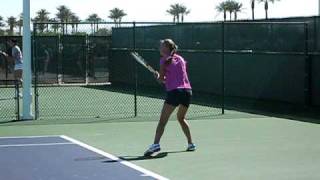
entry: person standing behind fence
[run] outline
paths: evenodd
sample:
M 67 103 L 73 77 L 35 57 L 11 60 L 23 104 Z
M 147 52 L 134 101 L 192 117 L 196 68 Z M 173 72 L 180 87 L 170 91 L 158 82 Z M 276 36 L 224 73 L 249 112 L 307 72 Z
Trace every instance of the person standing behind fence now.
M 48 70 L 48 64 L 49 66 L 51 56 L 50 55 L 49 48 L 45 45 L 43 45 L 44 57 L 43 73 L 43 76 Z
M 7 60 L 12 62 L 13 60 L 14 66 L 14 77 L 16 81 L 22 82 L 23 64 L 22 53 L 20 48 L 17 43 L 17 40 L 15 39 L 11 39 L 7 42 L 11 49 L 11 55 L 9 52 L 8 54 L 3 52 L 1 52 L 6 58 Z

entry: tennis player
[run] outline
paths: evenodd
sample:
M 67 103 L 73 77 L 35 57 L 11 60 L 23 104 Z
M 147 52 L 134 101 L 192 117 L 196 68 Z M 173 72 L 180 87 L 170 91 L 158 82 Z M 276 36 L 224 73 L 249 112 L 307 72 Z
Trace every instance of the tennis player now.
M 196 150 L 196 147 L 192 140 L 189 125 L 186 120 L 185 117 L 189 107 L 192 94 L 192 90 L 191 85 L 189 81 L 186 69 L 186 61 L 180 56 L 176 54 L 177 46 L 172 39 L 166 39 L 160 41 L 160 53 L 162 57 L 160 60 L 160 70 L 155 75 L 158 80 L 159 81 L 165 84 L 167 94 L 162 110 L 159 122 L 158 123 L 155 135 L 154 142 L 147 150 L 144 155 L 149 156 L 156 152 L 161 151 L 160 144 L 160 139 L 163 134 L 164 130 L 169 118 L 175 109 L 178 107 L 177 118 L 186 137 L 188 142 L 187 151 L 192 151 Z
M 44 60 L 43 73 L 42 71 L 43 75 L 48 71 L 48 66 L 50 62 L 50 57 L 51 57 L 49 52 L 49 48 L 45 45 L 43 45 Z
M 15 65 L 14 68 L 14 77 L 16 81 L 22 82 L 23 63 L 22 57 L 22 53 L 19 46 L 17 44 L 17 40 L 15 39 L 11 39 L 8 41 L 8 45 L 12 48 L 11 53 L 12 54 L 8 54 L 4 52 L 0 52 L 7 58 L 8 61 L 13 61 Z

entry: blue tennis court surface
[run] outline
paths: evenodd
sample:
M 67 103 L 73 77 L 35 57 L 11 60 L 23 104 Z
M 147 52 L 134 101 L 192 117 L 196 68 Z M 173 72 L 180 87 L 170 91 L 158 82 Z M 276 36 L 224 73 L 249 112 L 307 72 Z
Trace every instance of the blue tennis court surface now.
M 0 138 L 0 169 L 1 179 L 10 180 L 107 180 L 125 180 L 166 179 L 166 178 L 135 165 L 126 161 L 123 161 L 112 155 L 95 148 L 76 140 L 66 136 L 49 136 L 47 137 L 18 137 Z

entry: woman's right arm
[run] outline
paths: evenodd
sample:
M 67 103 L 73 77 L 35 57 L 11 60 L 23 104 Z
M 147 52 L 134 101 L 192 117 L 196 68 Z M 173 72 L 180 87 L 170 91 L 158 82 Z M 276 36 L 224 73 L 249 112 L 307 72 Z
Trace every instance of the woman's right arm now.
M 160 68 L 156 78 L 157 78 L 158 81 L 162 83 L 165 83 L 165 64 L 160 64 Z

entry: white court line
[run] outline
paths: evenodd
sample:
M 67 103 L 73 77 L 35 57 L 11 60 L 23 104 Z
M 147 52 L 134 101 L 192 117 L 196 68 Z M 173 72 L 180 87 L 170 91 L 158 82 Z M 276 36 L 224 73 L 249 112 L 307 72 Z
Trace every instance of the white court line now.
M 104 156 L 114 161 L 117 161 L 122 164 L 126 166 L 141 172 L 144 173 L 140 176 L 147 176 L 152 177 L 158 180 L 170 180 L 155 173 L 143 168 L 136 165 L 127 161 L 125 161 L 113 155 L 98 149 L 84 143 L 69 137 L 64 135 L 60 136 L 60 137 L 64 139 L 74 143 L 80 146 L 96 153 Z
M 0 137 L 0 139 L 20 139 L 18 138 L 24 139 L 39 138 L 46 138 L 55 137 L 59 138 L 61 136 L 59 135 L 50 135 L 46 136 L 15 136 L 7 137 L 3 136 L 5 137 Z
M 43 143 L 41 144 L 18 144 L 0 145 L 0 148 L 9 147 L 23 147 L 38 146 L 50 146 L 65 145 L 74 145 L 74 143 Z

